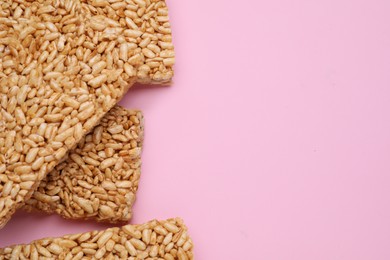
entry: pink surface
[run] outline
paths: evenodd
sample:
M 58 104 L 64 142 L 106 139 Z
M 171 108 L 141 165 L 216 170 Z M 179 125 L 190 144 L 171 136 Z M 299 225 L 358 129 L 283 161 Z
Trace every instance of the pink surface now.
M 146 117 L 146 134 L 142 176 L 132 223 L 139 223 L 155 218 L 184 217 L 195 243 L 195 259 L 265 259 L 269 260 L 390 259 L 390 49 L 389 16 L 390 4 L 389 0 L 336 0 L 318 1 L 302 0 L 244 1 L 168 0 L 177 54 L 175 82 L 172 87 L 143 88 L 138 87 L 129 92 L 121 104 L 129 108 L 142 108 Z M 89 222 L 75 222 L 63 220 L 56 216 L 31 215 L 20 211 L 0 233 L 0 247 L 39 238 L 103 228 L 105 226 Z

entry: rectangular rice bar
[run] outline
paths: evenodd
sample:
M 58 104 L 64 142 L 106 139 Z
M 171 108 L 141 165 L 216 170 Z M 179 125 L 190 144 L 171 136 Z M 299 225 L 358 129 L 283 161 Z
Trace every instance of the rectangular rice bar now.
M 103 116 L 115 105 L 134 82 L 142 79 L 162 82 L 171 78 L 170 67 L 174 62 L 171 44 L 171 31 L 165 2 L 158 0 L 120 0 L 116 1 L 98 0 L 87 1 L 71 0 L 20 1 L 5 0 L 0 3 L 0 101 L 1 108 L 0 119 L 0 228 L 5 225 L 17 208 L 21 207 L 30 197 L 41 181 L 80 140 L 97 125 Z
M 141 158 L 140 159 L 143 137 L 143 117 L 141 111 L 127 110 L 120 106 L 116 106 L 103 117 L 98 126 L 79 143 L 75 150 L 70 151 L 69 156 L 44 178 L 31 198 L 27 201 L 23 208 L 29 211 L 35 209 L 50 213 L 56 213 L 66 218 L 75 219 L 93 219 L 98 221 L 115 222 L 128 221 L 132 215 L 132 206 L 134 202 L 140 176 Z
M 131 259 L 129 260 L 143 259 L 188 260 L 193 259 L 193 243 L 189 235 L 186 227 L 181 219 L 177 218 L 163 221 L 154 220 L 141 225 L 127 225 L 120 228 L 111 228 L 101 231 L 94 231 L 81 234 L 72 235 L 68 235 L 58 238 L 49 238 L 37 240 L 25 245 L 17 245 L 0 249 L 0 260 L 7 259 L 63 259 L 67 260 L 88 259 Z

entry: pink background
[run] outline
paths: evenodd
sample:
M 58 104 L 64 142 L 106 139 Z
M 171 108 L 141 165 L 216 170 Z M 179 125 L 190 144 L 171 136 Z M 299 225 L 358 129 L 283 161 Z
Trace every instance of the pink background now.
M 217 0 L 168 0 L 177 54 L 176 77 L 172 87 L 137 87 L 129 92 L 121 104 L 129 108 L 142 108 L 146 117 L 146 134 L 142 178 L 132 223 L 140 223 L 154 218 L 183 217 L 188 225 L 195 244 L 196 259 L 254 259 L 281 260 L 390 259 L 390 2 L 386 0 L 274 0 L 270 1 L 256 0 L 229 1 Z M 107 227 L 93 222 L 75 222 L 63 220 L 56 216 L 32 215 L 19 212 L 0 233 L 0 247 L 48 236 L 55 236 Z

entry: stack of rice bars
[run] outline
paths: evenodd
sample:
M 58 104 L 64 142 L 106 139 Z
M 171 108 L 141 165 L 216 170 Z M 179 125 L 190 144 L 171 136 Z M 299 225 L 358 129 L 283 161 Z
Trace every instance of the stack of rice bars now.
M 2 0 L 0 6 L 0 227 L 4 226 L 17 209 L 38 210 L 49 213 L 56 213 L 68 219 L 89 219 L 114 223 L 123 223 L 130 219 L 140 176 L 140 159 L 143 137 L 143 116 L 141 111 L 128 110 L 116 104 L 134 83 L 153 84 L 169 84 L 173 75 L 174 53 L 166 3 L 161 0 Z M 182 219 L 177 218 L 161 221 L 154 220 L 141 225 L 127 225 L 123 227 L 34 241 L 27 245 L 18 245 L 0 249 L 0 259 L 189 259 L 193 259 L 192 243 Z

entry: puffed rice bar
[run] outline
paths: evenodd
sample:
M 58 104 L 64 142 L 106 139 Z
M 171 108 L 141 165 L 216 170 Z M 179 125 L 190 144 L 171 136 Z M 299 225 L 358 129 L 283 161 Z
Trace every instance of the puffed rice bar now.
M 186 227 L 181 219 L 177 218 L 163 221 L 154 220 L 141 225 L 127 225 L 120 228 L 112 228 L 101 231 L 94 231 L 81 234 L 69 235 L 59 238 L 48 238 L 34 241 L 26 245 L 17 245 L 0 249 L 0 260 L 7 259 L 63 259 L 67 260 L 88 259 L 152 259 L 171 260 L 175 259 L 184 260 L 188 260 L 193 259 L 193 243 L 189 235 Z
M 174 63 L 174 55 L 171 44 L 171 33 L 165 2 L 158 0 L 120 0 L 116 1 L 96 0 L 89 1 L 67 0 L 20 1 L 5 0 L 0 3 L 0 100 L 1 107 L 0 120 L 0 227 L 4 226 L 16 209 L 20 208 L 38 186 L 40 182 L 59 162 L 100 120 L 119 100 L 137 78 L 162 82 L 171 78 L 172 73 L 168 68 Z
M 31 198 L 27 201 L 23 208 L 29 211 L 36 209 L 49 213 L 56 213 L 66 218 L 73 219 L 91 219 L 108 222 L 119 222 L 128 221 L 132 215 L 132 206 L 134 202 L 140 175 L 142 142 L 143 138 L 143 117 L 141 111 L 127 110 L 120 106 L 116 106 L 103 117 L 99 125 L 78 144 L 77 148 L 71 151 L 68 157 L 44 178 Z

